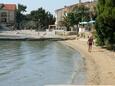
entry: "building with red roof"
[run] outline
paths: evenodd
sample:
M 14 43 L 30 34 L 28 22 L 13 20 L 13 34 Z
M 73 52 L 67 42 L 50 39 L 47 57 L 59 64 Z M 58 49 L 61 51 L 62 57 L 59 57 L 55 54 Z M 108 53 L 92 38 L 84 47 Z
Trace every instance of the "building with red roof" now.
M 3 8 L 5 10 L 11 11 L 15 11 L 16 9 L 16 4 L 2 4 L 4 5 Z
M 6 24 L 14 24 L 16 19 L 16 4 L 0 4 L 0 24 L 3 24 L 1 23 Z

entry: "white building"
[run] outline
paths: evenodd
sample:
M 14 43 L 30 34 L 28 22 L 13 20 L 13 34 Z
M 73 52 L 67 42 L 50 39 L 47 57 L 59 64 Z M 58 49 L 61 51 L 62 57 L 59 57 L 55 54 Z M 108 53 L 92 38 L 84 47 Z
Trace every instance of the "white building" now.
M 82 4 L 86 6 L 86 7 L 90 7 L 90 9 L 94 9 L 92 8 L 96 6 L 96 2 L 95 1 L 97 0 L 79 0 L 79 3 L 68 6 L 66 6 L 63 8 L 62 8 L 55 10 L 56 18 L 56 23 L 55 24 L 58 28 L 60 26 L 60 22 L 63 21 L 63 17 L 68 13 L 72 11 L 73 8 L 77 5 Z
M 0 4 L 0 24 L 14 24 L 16 21 L 16 4 Z

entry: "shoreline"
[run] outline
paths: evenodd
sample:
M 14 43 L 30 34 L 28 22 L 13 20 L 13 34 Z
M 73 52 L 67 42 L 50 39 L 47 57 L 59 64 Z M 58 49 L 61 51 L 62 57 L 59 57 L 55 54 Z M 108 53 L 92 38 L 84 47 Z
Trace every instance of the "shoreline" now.
M 63 37 L 49 38 L 43 38 L 45 37 L 41 38 L 37 38 L 31 37 L 33 38 L 29 37 L 25 38 L 27 37 L 23 38 L 25 37 L 20 38 L 22 37 L 18 37 L 12 38 L 14 37 L 9 37 L 3 38 L 5 37 L 0 37 L 0 41 L 61 41 L 70 40 L 74 40 L 76 38 L 74 37 Z
M 84 63 L 87 76 L 86 74 L 86 85 L 115 85 L 115 57 L 112 52 L 109 51 L 101 48 L 99 47 L 93 46 L 93 49 L 91 53 L 90 54 L 87 50 L 87 44 L 86 40 L 78 39 L 80 40 L 72 40 L 62 41 L 62 43 L 74 49 L 79 52 L 80 52 L 81 56 L 83 59 L 85 63 Z
M 18 31 L 6 31 L 0 32 L 0 41 L 8 41 L 6 40 L 11 41 L 18 41 L 16 40 L 21 41 L 43 41 L 47 40 L 52 41 L 58 41 L 71 40 L 75 40 L 76 38 L 75 34 L 74 36 L 63 36 L 57 35 L 52 32 L 37 32 L 33 30 L 32 31 L 30 30 L 18 30 L 20 31 L 16 30 Z

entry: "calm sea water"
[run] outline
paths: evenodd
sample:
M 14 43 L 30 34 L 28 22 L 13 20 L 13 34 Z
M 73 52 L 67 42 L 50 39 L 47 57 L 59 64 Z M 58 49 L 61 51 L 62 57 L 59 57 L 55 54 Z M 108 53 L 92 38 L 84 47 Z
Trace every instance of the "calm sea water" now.
M 83 60 L 80 56 L 80 54 L 72 49 L 60 43 L 56 42 L 41 41 L 37 42 L 33 42 L 17 41 L 0 41 L 0 86 L 41 86 L 55 84 L 69 84 L 74 80 L 76 81 L 73 83 L 80 84 L 84 84 L 85 82 L 85 76 Z

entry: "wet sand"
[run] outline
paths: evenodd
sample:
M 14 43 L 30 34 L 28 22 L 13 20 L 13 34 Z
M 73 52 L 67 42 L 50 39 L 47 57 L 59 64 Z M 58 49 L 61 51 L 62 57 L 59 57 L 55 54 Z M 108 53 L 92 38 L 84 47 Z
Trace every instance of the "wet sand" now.
M 115 85 L 115 57 L 114 52 L 111 52 L 107 50 L 103 49 L 99 47 L 93 46 L 93 49 L 91 53 L 88 52 L 87 49 L 88 51 L 87 46 L 87 41 L 83 39 L 78 39 L 80 40 L 68 40 L 63 42 L 63 43 L 80 52 L 85 62 L 85 68 L 87 73 L 86 78 L 87 78 L 86 83 L 86 85 Z

